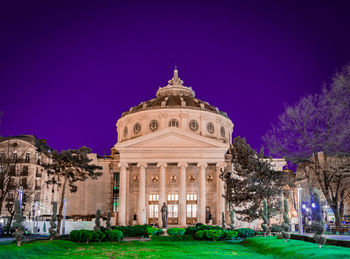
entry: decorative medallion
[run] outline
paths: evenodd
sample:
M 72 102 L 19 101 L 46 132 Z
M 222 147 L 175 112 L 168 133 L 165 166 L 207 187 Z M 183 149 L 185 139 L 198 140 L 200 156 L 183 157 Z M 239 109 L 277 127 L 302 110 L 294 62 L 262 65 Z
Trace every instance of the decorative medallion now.
M 192 120 L 189 122 L 189 126 L 192 131 L 197 131 L 199 127 L 199 125 L 197 121 L 196 120 Z
M 152 131 L 156 131 L 158 128 L 158 121 L 156 120 L 152 120 L 149 125 L 150 130 Z
M 209 175 L 207 178 L 207 181 L 210 182 L 214 181 L 213 177 L 211 176 L 213 175 Z
M 128 129 L 129 128 L 125 127 L 124 128 L 123 134 L 125 138 L 126 137 L 128 133 Z
M 209 122 L 207 125 L 207 129 L 209 133 L 213 134 L 215 130 L 215 127 L 213 123 Z
M 133 181 L 136 183 L 140 182 L 139 181 L 139 177 L 140 176 L 136 175 L 133 177 Z
M 190 175 L 189 179 L 187 180 L 190 182 L 195 182 L 196 179 L 194 175 Z
M 170 181 L 171 183 L 175 183 L 177 180 L 177 179 L 176 175 L 171 175 L 170 177 Z
M 220 133 L 222 137 L 225 137 L 225 128 L 222 126 L 220 130 Z
M 152 179 L 153 184 L 154 183 L 158 183 L 158 176 L 153 176 Z
M 136 134 L 140 132 L 141 128 L 141 127 L 140 123 L 135 123 L 134 126 L 134 133 Z

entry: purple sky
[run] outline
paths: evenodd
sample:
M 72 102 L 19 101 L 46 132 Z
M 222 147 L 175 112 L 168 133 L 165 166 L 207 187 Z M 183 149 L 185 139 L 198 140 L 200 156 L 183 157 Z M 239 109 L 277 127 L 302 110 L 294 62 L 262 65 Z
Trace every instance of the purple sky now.
M 175 62 L 178 66 L 180 76 L 186 86 L 192 86 L 197 97 L 227 112 L 235 125 L 234 136 L 241 135 L 257 150 L 261 144 L 261 137 L 284 109 L 284 104 L 292 104 L 305 94 L 318 92 L 323 82 L 327 82 L 335 71 L 350 61 L 350 1 L 301 1 L 297 4 L 292 1 L 90 1 L 0 1 L 0 110 L 3 114 L 0 127 L 0 135 L 34 134 L 39 138 L 47 139 L 49 145 L 59 150 L 86 145 L 101 155 L 108 154 L 117 139 L 115 124 L 123 112 L 143 101 L 153 98 L 159 86 L 164 86 L 172 76 Z

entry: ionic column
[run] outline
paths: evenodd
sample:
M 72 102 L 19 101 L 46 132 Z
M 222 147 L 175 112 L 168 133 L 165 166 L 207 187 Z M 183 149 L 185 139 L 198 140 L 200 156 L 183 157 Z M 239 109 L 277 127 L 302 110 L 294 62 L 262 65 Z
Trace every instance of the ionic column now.
M 222 195 L 224 194 L 224 181 L 220 178 L 221 170 L 222 170 L 227 166 L 224 162 L 220 162 L 216 164 L 216 166 L 217 174 L 216 172 L 217 178 L 217 184 L 216 188 L 217 190 L 216 209 L 216 225 L 221 225 L 222 223 L 222 212 L 226 213 L 225 212 L 225 199 Z
M 158 214 L 159 218 L 158 223 L 161 228 L 163 226 L 162 221 L 162 216 L 160 211 L 162 207 L 164 202 L 166 202 L 166 198 L 165 187 L 166 189 L 165 180 L 165 168 L 167 167 L 167 163 L 163 162 L 161 162 L 156 165 L 160 168 L 159 177 L 159 184 L 160 186 L 159 199 Z
M 180 172 L 179 191 L 179 225 L 184 226 L 186 225 L 186 169 L 188 165 L 188 164 L 184 162 L 180 162 L 179 164 L 178 162 L 178 167 L 180 167 Z
M 206 177 L 205 179 L 206 174 L 205 170 L 207 166 L 207 163 L 205 162 L 200 162 L 196 165 L 200 168 L 199 177 L 200 186 L 199 197 L 199 222 L 205 224 L 206 205 Z
M 128 167 L 128 163 L 124 162 L 120 162 L 118 165 L 119 168 L 120 166 L 120 173 L 119 192 L 119 205 L 118 210 L 119 208 L 118 215 L 118 224 L 121 225 L 126 225 L 126 168 Z
M 141 225 L 146 224 L 146 205 L 145 201 L 146 191 L 145 192 L 146 184 L 146 177 L 145 168 L 147 167 L 147 163 L 139 163 L 138 162 L 137 167 L 141 168 L 139 170 L 139 184 L 138 211 L 138 225 L 139 223 Z

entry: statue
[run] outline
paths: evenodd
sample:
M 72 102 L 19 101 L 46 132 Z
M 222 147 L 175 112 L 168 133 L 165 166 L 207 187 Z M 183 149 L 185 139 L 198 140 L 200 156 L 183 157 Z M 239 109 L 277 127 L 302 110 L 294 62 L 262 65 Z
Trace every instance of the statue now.
M 226 227 L 225 219 L 225 215 L 223 211 L 222 214 L 222 228 L 225 229 Z
M 168 208 L 165 202 L 164 202 L 162 207 L 161 210 L 162 216 L 162 220 L 163 228 L 167 228 L 168 211 Z

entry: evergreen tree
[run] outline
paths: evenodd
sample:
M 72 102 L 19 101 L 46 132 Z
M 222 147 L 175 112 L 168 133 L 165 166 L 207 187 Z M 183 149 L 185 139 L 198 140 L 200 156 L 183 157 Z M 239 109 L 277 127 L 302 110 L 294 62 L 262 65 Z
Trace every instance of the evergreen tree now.
M 284 190 L 286 183 L 286 178 L 284 172 L 274 170 L 270 163 L 269 158 L 265 158 L 262 153 L 259 155 L 247 144 L 245 139 L 238 136 L 234 140 L 229 152 L 232 156 L 231 160 L 233 169 L 233 172 L 225 171 L 220 176 L 225 182 L 225 188 L 226 188 L 224 196 L 227 202 L 235 206 L 235 213 L 238 219 L 249 222 L 259 218 L 262 212 L 261 208 L 264 198 L 267 202 L 268 212 L 267 218 L 271 218 L 281 211 L 282 206 L 280 198 Z
M 52 214 L 50 222 L 50 226 L 49 230 L 50 236 L 50 240 L 52 240 L 56 237 L 57 233 L 57 228 L 56 230 L 57 224 L 56 226 L 57 214 L 57 202 L 52 202 Z
M 264 198 L 263 205 L 263 211 L 262 215 L 263 223 L 262 222 L 261 226 L 263 230 L 263 234 L 265 238 L 267 234 L 268 236 L 269 230 L 269 226 L 270 224 L 268 214 L 268 209 L 266 200 Z
M 14 229 L 15 227 L 15 231 L 13 234 L 17 242 L 17 246 L 21 246 L 22 243 L 24 238 L 24 227 L 22 224 L 23 219 L 21 210 L 20 206 L 20 202 L 21 201 L 17 200 L 15 202 L 15 213 L 14 217 L 15 221 L 13 224 Z
M 321 206 L 320 195 L 317 189 L 314 189 L 312 195 L 313 193 L 314 204 L 315 202 L 315 208 L 313 208 L 313 219 L 312 228 L 315 232 L 314 236 L 313 237 L 315 241 L 319 246 L 320 249 L 324 243 L 325 244 L 327 239 L 323 236 L 322 235 L 324 231 L 324 226 L 322 222 L 322 215 Z
M 288 233 L 290 229 L 290 221 L 288 217 L 289 208 L 287 199 L 284 199 L 284 210 L 283 217 L 284 221 L 281 226 L 283 231 L 282 232 L 283 237 L 285 240 L 286 243 L 289 238 L 290 240 L 290 233 Z
M 48 179 L 46 182 L 49 184 L 58 185 L 60 188 L 60 195 L 61 199 L 59 207 L 58 216 L 58 224 L 57 229 L 60 230 L 61 221 L 63 217 L 63 213 L 64 199 L 67 186 L 70 188 L 70 192 L 76 192 L 78 188 L 76 184 L 80 181 L 84 181 L 89 178 L 94 179 L 103 174 L 100 172 L 96 172 L 96 170 L 101 170 L 102 167 L 89 163 L 93 160 L 88 157 L 89 152 L 90 154 L 92 150 L 86 147 L 81 147 L 80 149 L 76 150 L 71 149 L 67 150 L 62 150 L 59 154 L 57 151 L 53 151 L 47 154 L 50 158 L 51 163 L 42 165 L 47 169 L 48 173 Z
M 106 229 L 109 230 L 111 229 L 111 221 L 110 223 L 111 218 L 111 214 L 109 211 L 107 214 Z
M 95 222 L 94 231 L 99 231 L 101 227 L 100 222 L 100 218 L 101 214 L 100 209 L 97 209 L 96 214 Z
M 46 223 L 44 222 L 43 227 L 43 231 L 45 234 L 47 230 L 46 227 Z

